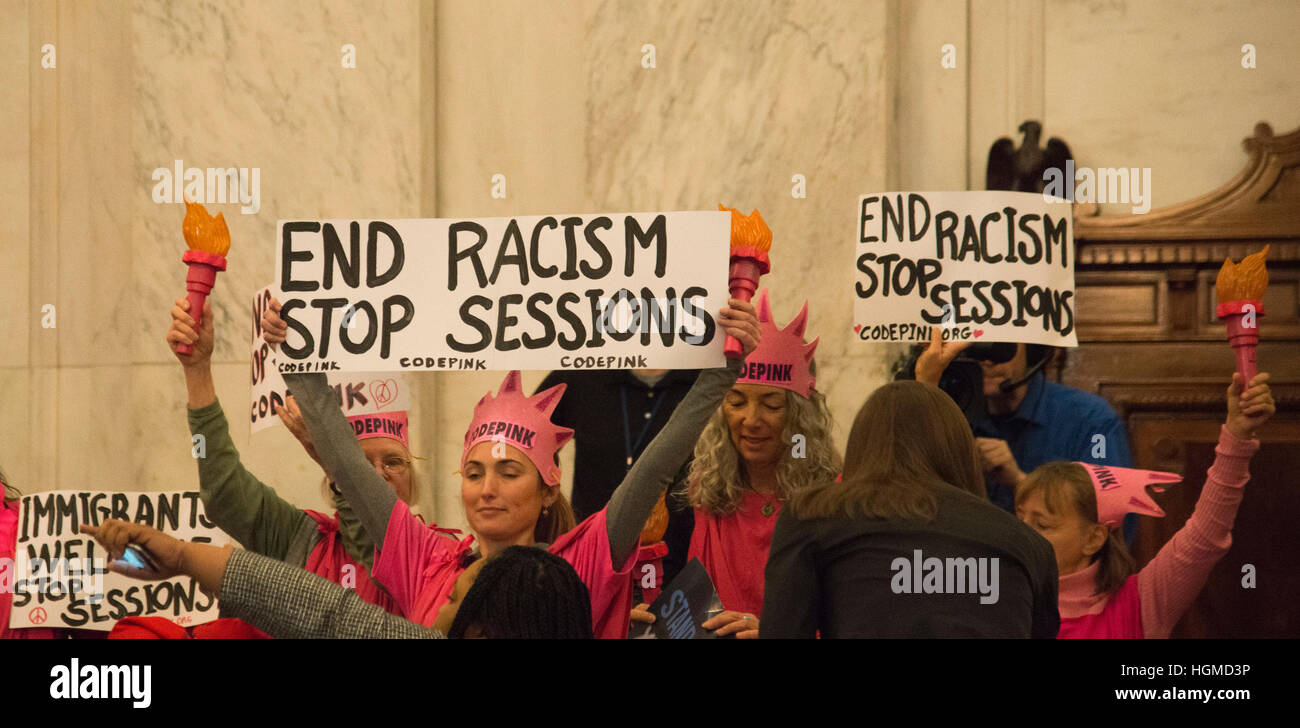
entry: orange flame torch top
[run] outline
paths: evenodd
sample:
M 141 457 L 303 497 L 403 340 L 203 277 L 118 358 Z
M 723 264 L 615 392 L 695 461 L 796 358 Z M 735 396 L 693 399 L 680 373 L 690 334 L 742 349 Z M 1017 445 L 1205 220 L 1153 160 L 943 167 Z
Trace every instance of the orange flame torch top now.
M 772 232 L 756 209 L 748 216 L 744 216 L 738 210 L 719 205 L 719 211 L 731 211 L 731 227 L 730 240 L 732 248 L 746 247 L 765 252 L 771 249 L 772 238 Z
M 1240 264 L 1233 264 L 1230 258 L 1225 259 L 1217 277 L 1215 286 L 1217 303 L 1221 305 L 1236 301 L 1260 301 L 1268 284 L 1268 274 L 1265 265 L 1265 259 L 1270 246 L 1266 245 L 1264 249 L 1243 259 Z
M 756 209 L 748 216 L 742 215 L 738 210 L 718 204 L 719 211 L 731 211 L 730 256 L 734 264 L 737 259 L 750 259 L 757 265 L 759 274 L 764 274 L 770 271 L 770 263 L 768 255 L 772 242 L 772 232 Z
M 196 250 L 224 257 L 228 252 L 230 245 L 230 235 L 222 213 L 218 213 L 215 217 L 209 215 L 201 204 L 192 202 L 187 199 L 185 202 L 187 210 L 183 223 L 183 236 L 190 250 Z
M 668 526 L 669 514 L 665 502 L 665 496 L 661 496 L 646 522 L 640 535 L 640 544 L 649 545 L 661 542 Z

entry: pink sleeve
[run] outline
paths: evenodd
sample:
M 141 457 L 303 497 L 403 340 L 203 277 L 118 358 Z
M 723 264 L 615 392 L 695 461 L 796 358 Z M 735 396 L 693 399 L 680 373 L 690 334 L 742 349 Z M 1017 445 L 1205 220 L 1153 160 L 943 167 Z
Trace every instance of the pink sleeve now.
M 570 563 L 589 590 L 592 608 L 593 632 L 596 638 L 623 638 L 627 636 L 633 592 L 631 574 L 637 550 L 633 549 L 619 569 L 613 568 L 608 535 L 606 529 L 606 511 L 602 509 L 562 536 L 548 550 Z
M 1222 425 L 1213 465 L 1207 472 L 1206 480 L 1192 515 L 1185 524 L 1137 575 L 1143 630 L 1146 638 L 1166 638 L 1202 589 L 1212 569 L 1232 545 L 1231 530 L 1249 475 L 1248 467 L 1251 456 L 1260 448 L 1258 440 L 1239 440 Z
M 413 611 L 424 584 L 426 569 L 433 560 L 446 561 L 448 551 L 454 551 L 458 542 L 436 532 L 411 513 L 407 504 L 398 499 L 389 519 L 382 550 L 377 549 L 372 575 L 389 593 L 402 614 L 414 620 Z

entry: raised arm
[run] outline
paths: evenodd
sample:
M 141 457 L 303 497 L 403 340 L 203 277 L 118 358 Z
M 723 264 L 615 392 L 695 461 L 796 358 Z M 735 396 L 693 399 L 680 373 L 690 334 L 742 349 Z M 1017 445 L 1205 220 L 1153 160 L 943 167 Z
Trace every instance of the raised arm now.
M 606 525 L 614 567 L 618 568 L 637 546 L 640 533 L 660 496 L 674 481 L 683 464 L 688 460 L 700 435 L 739 375 L 742 360 L 730 360 L 727 367 L 702 371 L 687 395 L 674 411 L 668 422 L 647 447 L 612 495 L 606 513 Z
M 1249 474 L 1249 460 L 1260 447 L 1253 430 L 1272 415 L 1275 406 L 1267 385 L 1268 374 L 1261 373 L 1252 380 L 1251 387 L 1242 394 L 1239 375 L 1234 374 L 1234 381 L 1228 392 L 1228 419 L 1221 429 L 1214 462 L 1207 473 L 1206 480 L 1191 517 L 1137 576 L 1144 635 L 1149 638 L 1166 638 L 1202 589 L 1211 571 L 1231 546 L 1231 531 Z
M 290 374 L 282 375 L 293 396 L 310 440 L 314 444 L 319 461 L 332 481 L 350 505 L 377 549 L 382 548 L 389 521 L 397 501 L 397 495 L 369 463 L 336 399 L 325 374 Z M 263 338 L 275 349 L 287 336 L 287 325 L 280 317 L 281 304 L 273 297 L 262 317 Z
M 647 447 L 612 495 L 606 511 L 606 526 L 613 566 L 617 571 L 637 547 L 640 532 L 662 493 L 670 486 L 681 467 L 692 454 L 695 443 L 739 375 L 742 359 L 730 360 L 725 368 L 702 371 L 686 397 L 677 407 L 668 422 Z M 719 311 L 718 326 L 721 332 L 741 340 L 744 354 L 749 355 L 759 343 L 760 330 L 754 307 L 750 303 L 733 298 Z
M 202 438 L 203 456 L 196 458 L 199 476 L 200 494 L 207 515 L 218 526 L 250 550 L 278 559 L 284 558 L 296 534 L 309 525 L 309 517 L 280 497 L 244 467 L 229 432 L 228 422 L 216 397 L 210 362 L 214 338 L 214 319 L 210 305 L 206 303 L 202 324 L 196 331 L 186 298 L 175 300 L 166 341 L 184 369 L 188 398 L 188 420 L 191 434 Z M 184 354 L 175 351 L 179 344 L 190 344 L 192 353 Z
M 295 398 L 307 431 L 332 482 L 337 485 L 377 548 L 382 549 L 383 540 L 398 497 L 383 478 L 367 460 L 351 426 L 342 412 L 332 390 L 328 384 L 326 374 L 284 374 L 283 378 Z
M 217 400 L 202 408 L 187 410 L 191 434 L 204 436 L 205 456 L 197 458 L 200 496 L 207 516 L 220 528 L 250 550 L 277 559 L 284 559 L 294 538 L 304 527 L 312 527 L 311 519 L 259 480 L 243 466 L 230 434 L 227 421 Z

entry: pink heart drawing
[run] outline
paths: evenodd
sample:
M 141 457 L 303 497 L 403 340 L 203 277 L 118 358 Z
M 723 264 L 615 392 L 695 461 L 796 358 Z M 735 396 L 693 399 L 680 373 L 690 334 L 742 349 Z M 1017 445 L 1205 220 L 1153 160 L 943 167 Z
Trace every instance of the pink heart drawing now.
M 370 384 L 370 391 L 372 396 L 376 402 L 377 407 L 381 409 L 396 400 L 398 392 L 398 386 L 396 381 L 392 378 L 384 380 L 373 380 Z
M 982 330 L 975 330 L 972 335 L 976 338 L 978 338 L 983 335 L 984 331 Z
M 860 331 L 862 327 L 861 325 L 856 325 L 852 328 L 854 328 L 855 333 L 860 333 Z

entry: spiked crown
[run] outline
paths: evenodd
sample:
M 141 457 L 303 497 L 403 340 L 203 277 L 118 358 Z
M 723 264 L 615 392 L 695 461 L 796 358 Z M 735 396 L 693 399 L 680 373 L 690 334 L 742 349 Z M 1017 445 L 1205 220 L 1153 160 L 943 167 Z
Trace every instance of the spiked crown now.
M 520 371 L 514 370 L 507 374 L 496 395 L 486 393 L 475 406 L 473 419 L 466 433 L 461 462 L 462 469 L 472 448 L 482 441 L 500 442 L 511 445 L 523 452 L 537 468 L 548 485 L 558 485 L 560 481 L 560 470 L 554 459 L 555 454 L 573 437 L 574 430 L 558 426 L 549 421 L 567 385 L 562 383 L 530 397 L 523 394 Z
M 808 315 L 808 305 L 805 301 L 799 314 L 784 328 L 779 328 L 773 320 L 768 290 L 763 288 L 755 301 L 761 333 L 761 340 L 755 351 L 747 357 L 738 382 L 773 386 L 789 389 L 808 399 L 815 385 L 815 377 L 811 374 L 810 366 L 820 338 L 808 344 L 803 341 Z
M 1077 463 L 1087 470 L 1096 491 L 1099 521 L 1113 527 L 1120 525 L 1126 513 L 1134 513 L 1162 518 L 1165 514 L 1146 491 L 1146 485 L 1153 485 L 1156 492 L 1163 492 L 1163 487 L 1157 486 L 1158 483 L 1178 483 L 1183 477 L 1173 473 L 1082 463 Z

